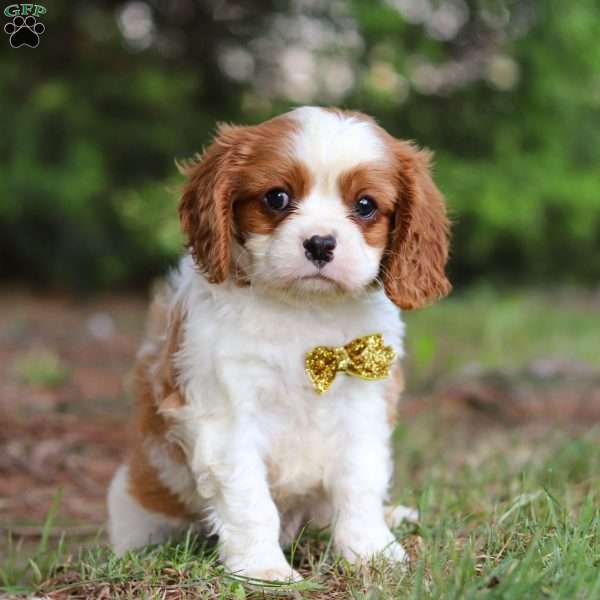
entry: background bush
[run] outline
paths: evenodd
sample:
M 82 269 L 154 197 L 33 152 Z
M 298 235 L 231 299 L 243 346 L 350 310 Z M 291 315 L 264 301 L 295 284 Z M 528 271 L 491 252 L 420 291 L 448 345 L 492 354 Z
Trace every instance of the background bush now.
M 47 3 L 46 30 L 37 49 L 11 49 L 5 36 L 0 61 L 0 277 L 45 286 L 90 289 L 143 285 L 167 266 L 182 249 L 175 209 L 179 179 L 173 160 L 196 153 L 212 134 L 216 120 L 254 123 L 301 103 L 334 104 L 370 112 L 391 132 L 435 149 L 437 178 L 447 196 L 455 223 L 451 275 L 458 285 L 480 280 L 596 283 L 600 277 L 600 44 L 597 26 L 600 13 L 597 1 L 523 0 L 249 1 L 234 2 L 182 0 L 176 2 L 87 0 L 76 3 L 58 0 Z

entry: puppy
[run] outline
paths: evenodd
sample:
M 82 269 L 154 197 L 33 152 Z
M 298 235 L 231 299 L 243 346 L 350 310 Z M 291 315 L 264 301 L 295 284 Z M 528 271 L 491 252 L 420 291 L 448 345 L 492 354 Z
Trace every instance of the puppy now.
M 429 154 L 391 136 L 364 114 L 305 106 L 256 126 L 220 126 L 214 141 L 200 157 L 182 168 L 187 176 L 178 211 L 190 251 L 151 308 L 147 335 L 138 356 L 136 397 L 137 407 L 136 440 L 128 462 L 117 471 L 108 494 L 110 540 L 116 553 L 166 540 L 194 524 L 208 534 L 218 534 L 220 559 L 229 570 L 255 579 L 299 580 L 282 551 L 304 525 L 331 526 L 335 551 L 354 563 L 380 555 L 397 562 L 406 557 L 386 522 L 384 502 L 392 470 L 390 435 L 402 378 L 396 361 L 402 356 L 403 325 L 397 308 L 414 309 L 449 293 L 450 286 L 444 274 L 448 251 L 448 224 L 444 202 L 429 173 Z M 393 521 L 403 511 L 389 511 Z

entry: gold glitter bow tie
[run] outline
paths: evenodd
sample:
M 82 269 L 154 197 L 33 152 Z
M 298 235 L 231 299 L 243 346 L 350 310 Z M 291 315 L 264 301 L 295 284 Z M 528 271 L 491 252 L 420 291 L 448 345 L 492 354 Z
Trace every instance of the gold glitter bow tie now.
M 368 380 L 375 380 L 387 378 L 396 353 L 390 346 L 384 346 L 383 336 L 379 334 L 373 334 L 356 338 L 346 345 L 337 347 L 319 346 L 307 353 L 305 363 L 306 372 L 317 393 L 322 394 L 329 389 L 335 378 L 337 372 L 342 372 Z

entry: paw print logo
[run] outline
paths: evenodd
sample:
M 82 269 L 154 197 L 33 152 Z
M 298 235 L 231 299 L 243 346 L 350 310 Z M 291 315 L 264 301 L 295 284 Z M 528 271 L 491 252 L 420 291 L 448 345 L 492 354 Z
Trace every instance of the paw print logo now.
M 43 34 L 45 30 L 45 26 L 32 15 L 30 15 L 25 18 L 21 16 L 15 16 L 12 20 L 4 26 L 4 30 L 10 37 L 10 45 L 14 48 L 18 48 L 22 46 L 27 46 L 31 48 L 36 48 L 39 44 L 39 36 Z

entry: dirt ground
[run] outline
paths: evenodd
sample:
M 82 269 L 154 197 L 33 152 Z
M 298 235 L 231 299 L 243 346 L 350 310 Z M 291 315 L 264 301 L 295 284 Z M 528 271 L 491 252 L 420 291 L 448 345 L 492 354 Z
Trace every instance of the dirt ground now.
M 68 528 L 71 537 L 80 533 L 82 537 L 94 534 L 105 521 L 105 494 L 107 484 L 116 466 L 126 452 L 130 403 L 130 372 L 144 322 L 146 299 L 140 296 L 96 298 L 92 301 L 63 297 L 40 298 L 27 294 L 3 291 L 0 296 L 0 518 L 0 536 L 10 529 L 16 538 L 35 539 L 58 489 L 62 489 L 58 522 Z M 472 421 L 474 429 L 512 426 L 529 421 L 558 422 L 587 425 L 600 421 L 600 377 L 580 366 L 549 362 L 526 366 L 518 377 L 501 373 L 478 373 L 445 382 L 424 393 L 409 392 L 401 407 L 401 418 L 407 421 L 426 410 L 442 411 L 449 417 Z
M 143 322 L 146 303 L 143 298 L 113 298 L 91 302 L 64 298 L 36 298 L 28 295 L 4 293 L 0 298 L 0 411 L 2 418 L 0 429 L 0 526 L 13 528 L 16 534 L 35 535 L 58 489 L 62 487 L 60 518 L 69 524 L 97 528 L 105 519 L 104 498 L 107 484 L 126 447 L 129 408 L 128 379 Z

